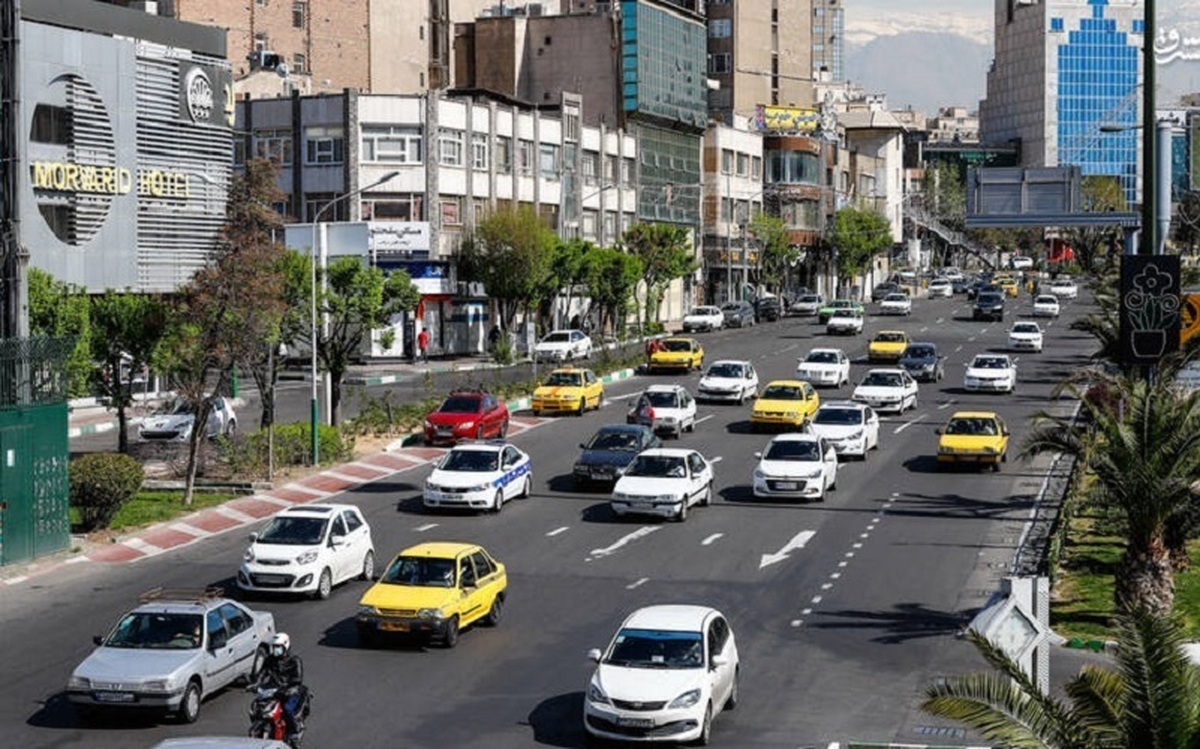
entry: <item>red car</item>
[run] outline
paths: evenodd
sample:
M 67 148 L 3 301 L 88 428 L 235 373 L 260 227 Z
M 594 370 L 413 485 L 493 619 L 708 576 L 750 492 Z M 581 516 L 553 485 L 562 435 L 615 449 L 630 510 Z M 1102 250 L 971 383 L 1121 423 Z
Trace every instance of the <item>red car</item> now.
M 430 445 L 441 443 L 453 444 L 462 439 L 482 439 L 492 437 L 506 437 L 509 425 L 509 412 L 507 406 L 493 395 L 482 391 L 457 391 L 450 394 L 440 407 L 427 415 L 424 424 L 424 442 Z

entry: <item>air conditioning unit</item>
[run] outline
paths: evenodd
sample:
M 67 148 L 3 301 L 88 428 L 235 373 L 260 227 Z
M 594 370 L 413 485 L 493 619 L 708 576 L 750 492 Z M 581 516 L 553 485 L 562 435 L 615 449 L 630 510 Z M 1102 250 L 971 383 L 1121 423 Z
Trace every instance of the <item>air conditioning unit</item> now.
M 251 54 L 249 57 L 252 69 L 273 70 L 277 68 L 282 62 L 282 57 L 278 54 L 269 50 L 260 50 Z

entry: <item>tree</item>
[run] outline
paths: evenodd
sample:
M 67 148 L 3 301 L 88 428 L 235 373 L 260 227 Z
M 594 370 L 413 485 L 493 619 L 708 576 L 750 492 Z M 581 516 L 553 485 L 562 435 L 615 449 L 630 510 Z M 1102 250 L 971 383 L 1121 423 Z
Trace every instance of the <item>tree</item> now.
M 1177 393 L 1169 376 L 1152 383 L 1140 378 L 1092 372 L 1090 389 L 1108 393 L 1108 397 L 1089 397 L 1089 392 L 1076 383 L 1068 382 L 1066 388 L 1079 399 L 1085 417 L 1081 422 L 1040 412 L 1035 418 L 1035 426 L 1025 443 L 1024 454 L 1058 452 L 1075 457 L 1094 479 L 1087 487 L 1091 499 L 1117 511 L 1125 524 L 1126 546 L 1117 570 L 1114 598 L 1119 611 L 1144 609 L 1161 616 L 1171 610 L 1174 598 L 1174 575 L 1167 535 L 1168 525 L 1198 499 L 1193 485 L 1200 472 L 1200 390 L 1184 396 Z
M 386 274 L 378 268 L 365 265 L 358 257 L 342 257 L 332 262 L 323 274 L 326 288 L 318 291 L 318 316 L 328 316 L 328 331 L 318 324 L 318 358 L 329 375 L 331 383 L 331 415 L 334 425 L 341 423 L 341 383 L 349 366 L 359 355 L 371 332 L 388 326 L 395 315 L 415 309 L 421 295 L 406 272 L 396 271 Z M 291 261 L 286 267 L 294 274 L 298 265 Z M 303 285 L 294 280 L 287 285 L 298 288 Z
M 606 322 L 610 323 L 614 334 L 619 334 L 623 329 L 629 307 L 642 276 L 642 264 L 640 259 L 613 248 L 598 248 L 585 254 L 584 259 L 587 283 L 593 303 L 599 307 L 600 315 L 598 330 L 604 331 Z
M 1118 623 L 1115 669 L 1087 664 L 1066 687 L 1066 702 L 1043 693 L 1007 654 L 972 630 L 967 637 L 994 671 L 953 677 L 928 688 L 921 709 L 932 715 L 960 722 L 979 732 L 986 740 L 1015 749 L 1185 749 L 1200 745 L 1200 683 L 1184 649 L 1184 629 L 1173 619 L 1140 611 L 1123 616 Z
M 800 250 L 789 243 L 789 236 L 786 223 L 780 217 L 767 214 L 759 214 L 751 221 L 750 230 L 761 245 L 758 267 L 758 282 L 771 289 L 779 290 L 785 280 L 790 269 L 799 260 Z
M 487 294 L 497 305 L 502 329 L 510 330 L 518 309 L 527 312 L 538 304 L 553 274 L 553 263 L 559 238 L 527 205 L 514 210 L 497 212 L 478 222 L 473 234 L 465 239 L 458 255 L 457 263 L 460 280 L 481 282 Z
M 1189 191 L 1182 196 L 1175 211 L 1176 219 L 1173 229 L 1172 239 L 1181 246 L 1181 251 L 1189 255 L 1195 255 L 1200 249 L 1200 192 Z
M 890 226 L 886 218 L 872 209 L 849 206 L 838 211 L 835 215 L 832 229 L 827 233 L 826 242 L 837 251 L 837 270 L 839 283 L 849 283 L 852 279 L 863 275 L 877 255 L 891 247 L 893 243 Z
M 1120 238 L 1120 228 L 1113 226 L 1106 227 L 1070 227 L 1064 230 L 1064 238 L 1075 254 L 1076 261 L 1084 272 L 1091 272 L 1095 266 L 1096 259 L 1105 248 L 1114 243 Z M 1089 212 L 1122 212 L 1127 210 L 1125 195 L 1118 179 L 1114 176 L 1098 175 L 1091 175 L 1083 177 L 1081 189 L 1081 210 Z
M 634 225 L 625 232 L 621 240 L 622 249 L 641 261 L 643 276 L 646 286 L 646 299 L 644 325 L 657 318 L 662 298 L 669 284 L 675 280 L 693 273 L 698 269 L 699 265 L 693 253 L 687 228 L 672 225 L 643 223 Z
M 564 310 L 569 313 L 576 288 L 586 283 L 587 273 L 586 255 L 596 249 L 595 245 L 585 240 L 576 238 L 556 243 L 552 265 L 552 272 L 548 278 L 546 287 L 537 294 L 547 306 L 561 293 L 565 293 Z M 553 326 L 557 327 L 557 321 L 553 321 Z
M 27 280 L 30 333 L 35 336 L 62 337 L 75 337 L 75 345 L 67 361 L 67 380 L 69 397 L 80 397 L 90 394 L 88 387 L 91 368 L 91 360 L 89 354 L 90 326 L 88 297 L 85 290 L 81 287 L 59 281 L 48 273 L 36 268 L 29 268 Z
M 90 338 L 90 358 L 93 363 L 91 377 L 98 393 L 107 399 L 109 408 L 115 409 L 117 416 L 118 452 L 128 453 L 128 409 L 133 403 L 133 379 L 152 360 L 155 350 L 165 331 L 167 308 L 158 298 L 142 294 L 109 290 L 104 295 L 91 298 L 90 315 L 92 331 Z

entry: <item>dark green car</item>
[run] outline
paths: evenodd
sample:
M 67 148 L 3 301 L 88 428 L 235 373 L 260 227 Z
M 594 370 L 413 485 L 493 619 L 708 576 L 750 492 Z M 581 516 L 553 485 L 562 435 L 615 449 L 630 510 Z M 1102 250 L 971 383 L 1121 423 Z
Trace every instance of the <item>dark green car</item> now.
M 852 309 L 856 310 L 861 314 L 865 314 L 865 307 L 859 302 L 848 299 L 834 299 L 818 310 L 818 320 L 820 324 L 825 324 L 837 309 Z

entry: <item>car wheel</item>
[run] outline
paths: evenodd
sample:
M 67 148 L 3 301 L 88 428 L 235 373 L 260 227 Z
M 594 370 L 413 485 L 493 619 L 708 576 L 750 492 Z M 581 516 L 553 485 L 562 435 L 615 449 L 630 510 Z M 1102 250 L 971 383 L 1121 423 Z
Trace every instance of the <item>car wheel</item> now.
M 250 670 L 245 677 L 245 684 L 253 684 L 257 682 L 262 672 L 267 655 L 265 648 L 259 647 L 255 651 Z
M 674 519 L 677 522 L 681 523 L 686 520 L 688 512 L 688 505 L 686 495 L 684 499 L 681 503 L 680 509 Z
M 443 647 L 449 649 L 453 648 L 457 645 L 459 634 L 459 621 L 457 616 L 454 616 L 447 622 L 445 631 L 442 638 L 442 643 Z
M 509 420 L 505 419 L 501 424 L 498 434 L 500 439 L 506 438 L 508 432 L 509 426 Z
M 1007 460 L 1007 453 L 1006 451 L 1001 454 L 1001 462 L 1006 464 Z
M 495 513 L 499 513 L 502 509 L 504 501 L 503 489 L 498 489 L 495 495 L 491 509 Z
M 228 438 L 234 436 L 237 431 L 237 424 L 236 419 L 231 419 L 227 425 L 224 431 L 224 436 Z
M 482 441 L 485 437 L 485 430 L 482 424 L 476 429 L 476 439 Z
M 583 416 L 586 410 L 586 403 L 587 401 L 586 396 L 581 396 L 578 407 L 576 411 L 576 416 Z
M 521 492 L 518 496 L 522 499 L 527 498 L 531 496 L 532 486 L 531 478 L 527 476 L 524 481 Z
M 360 579 L 364 581 L 372 581 L 375 576 L 375 559 L 373 551 L 369 550 L 364 556 L 363 562 L 360 575 Z
M 724 710 L 732 710 L 736 708 L 739 700 L 739 670 L 735 668 L 731 690 L 724 706 Z
M 199 716 L 201 705 L 201 694 L 200 685 L 195 681 L 190 681 L 186 688 L 177 713 L 178 717 L 181 722 L 190 724 L 195 723 Z
M 704 493 L 699 503 L 701 507 L 702 506 L 707 507 L 711 505 L 712 497 L 712 488 L 711 483 L 706 486 Z
M 1001 471 L 1001 465 L 1000 461 L 994 461 L 991 465 L 992 472 L 996 473 Z
M 332 575 L 329 568 L 324 568 L 321 573 L 318 581 L 318 585 L 314 593 L 314 598 L 321 600 L 327 600 L 330 596 L 332 588 Z
M 914 396 L 910 406 L 910 410 L 915 410 L 918 408 L 919 404 L 918 396 Z
M 687 425 L 686 430 L 686 431 L 690 433 L 694 433 L 695 427 L 695 421 L 693 420 Z
M 498 594 L 493 600 L 489 611 L 484 620 L 485 624 L 490 627 L 494 627 L 498 626 L 502 618 L 503 613 L 504 601 L 502 594 Z
M 711 739 L 712 707 L 710 703 L 706 708 L 705 714 L 701 726 L 701 731 L 699 735 L 695 740 L 695 744 L 699 746 L 706 746 L 710 744 Z

